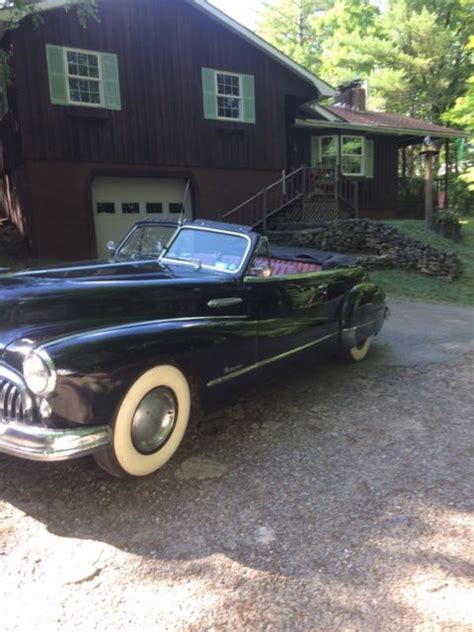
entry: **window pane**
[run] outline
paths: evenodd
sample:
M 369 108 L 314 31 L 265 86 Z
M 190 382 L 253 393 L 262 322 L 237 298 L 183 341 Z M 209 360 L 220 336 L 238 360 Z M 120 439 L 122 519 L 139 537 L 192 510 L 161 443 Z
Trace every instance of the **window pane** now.
M 95 80 L 86 80 L 69 78 L 69 83 L 70 97 L 71 101 L 79 103 L 86 103 L 101 104 L 100 93 L 99 82 Z
M 98 55 L 84 54 L 71 51 L 67 51 L 67 66 L 69 75 L 84 77 L 99 78 L 99 68 Z
M 182 209 L 182 204 L 180 203 L 170 203 L 169 206 L 169 213 L 172 214 L 180 214 Z
M 336 156 L 338 152 L 338 143 L 336 137 L 322 137 L 321 142 L 322 156 Z
M 218 97 L 218 117 L 240 119 L 240 99 L 235 98 L 231 97 Z
M 140 210 L 139 205 L 139 203 L 122 203 L 122 210 L 123 214 L 139 214 Z
M 159 214 L 163 213 L 163 204 L 161 203 L 147 203 L 146 206 L 146 212 L 149 214 Z
M 176 231 L 176 227 L 170 226 L 148 225 L 144 226 L 136 227 L 129 235 L 118 252 L 116 253 L 116 257 L 127 258 L 135 257 L 141 255 L 143 256 L 158 257 Z
M 97 211 L 97 214 L 114 214 L 115 212 L 115 203 L 113 202 L 98 202 L 96 207 Z
M 337 169 L 337 156 L 322 156 L 321 163 L 322 167 L 329 170 L 334 171 Z
M 217 76 L 217 90 L 218 94 L 223 95 L 227 95 L 240 96 L 240 80 L 239 76 L 227 75 L 220 73 Z
M 234 273 L 241 268 L 248 249 L 248 242 L 244 237 L 222 233 L 216 233 L 209 231 L 183 228 L 172 243 L 164 260 L 181 260 L 181 263 L 195 265 L 196 261 L 201 263 L 203 267 L 212 268 L 221 272 Z
M 342 151 L 343 155 L 356 155 L 361 156 L 363 152 L 363 148 L 362 144 L 364 139 L 357 137 L 343 137 L 342 147 Z
M 362 157 L 354 156 L 343 156 L 342 161 L 342 170 L 344 174 L 362 175 Z

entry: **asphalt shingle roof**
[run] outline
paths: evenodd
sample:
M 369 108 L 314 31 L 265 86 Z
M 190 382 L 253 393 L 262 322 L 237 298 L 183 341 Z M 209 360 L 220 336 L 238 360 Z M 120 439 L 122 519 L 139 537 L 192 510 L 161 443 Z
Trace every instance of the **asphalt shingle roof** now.
M 451 132 L 458 132 L 458 130 L 434 124 L 424 120 L 392 113 L 365 111 L 359 111 L 340 106 L 324 106 L 328 111 L 339 117 L 344 121 L 351 124 L 366 125 L 381 127 L 400 128 L 406 130 L 426 131 L 427 135 L 431 134 Z

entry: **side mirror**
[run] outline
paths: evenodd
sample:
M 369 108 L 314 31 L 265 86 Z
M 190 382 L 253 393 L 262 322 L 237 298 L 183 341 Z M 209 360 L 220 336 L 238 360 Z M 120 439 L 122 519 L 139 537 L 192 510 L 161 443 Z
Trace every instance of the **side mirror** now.
M 249 272 L 249 276 L 253 277 L 262 278 L 270 278 L 272 275 L 272 271 L 270 266 L 269 265 L 266 265 L 262 266 L 255 266 L 251 268 Z
M 106 247 L 109 252 L 113 254 L 115 254 L 116 249 L 116 245 L 114 241 L 112 240 L 107 242 Z

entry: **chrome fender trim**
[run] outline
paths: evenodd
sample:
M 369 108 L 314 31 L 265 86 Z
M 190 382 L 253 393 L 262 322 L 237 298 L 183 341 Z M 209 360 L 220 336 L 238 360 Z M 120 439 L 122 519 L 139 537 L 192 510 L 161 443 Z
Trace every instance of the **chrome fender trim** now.
M 38 426 L 33 426 L 15 422 L 6 422 L 0 421 L 0 452 L 13 456 L 35 461 L 50 462 L 63 461 L 88 455 L 106 447 L 112 442 L 112 432 L 110 426 L 97 426 L 63 430 L 51 429 Z

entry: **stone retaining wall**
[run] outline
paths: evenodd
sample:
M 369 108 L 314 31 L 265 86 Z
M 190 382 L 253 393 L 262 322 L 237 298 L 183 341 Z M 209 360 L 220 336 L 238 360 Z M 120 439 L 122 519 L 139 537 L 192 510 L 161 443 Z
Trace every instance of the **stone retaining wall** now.
M 461 270 L 461 264 L 455 253 L 442 252 L 424 243 L 403 234 L 391 225 L 380 222 L 362 219 L 358 220 L 338 220 L 310 228 L 301 228 L 267 233 L 273 243 L 292 245 L 350 254 L 358 254 L 363 265 L 369 268 L 393 268 L 418 271 L 429 276 L 451 279 L 457 278 Z

